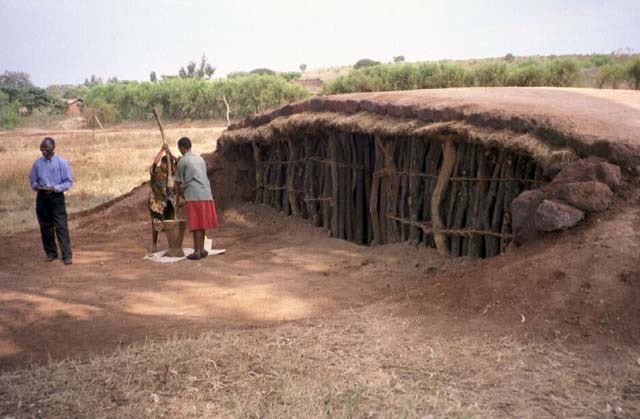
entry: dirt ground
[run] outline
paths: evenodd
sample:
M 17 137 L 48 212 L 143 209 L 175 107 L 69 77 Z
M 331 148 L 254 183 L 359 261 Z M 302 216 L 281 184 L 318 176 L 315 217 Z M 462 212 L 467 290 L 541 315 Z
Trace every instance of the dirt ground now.
M 218 327 L 251 327 L 322 316 L 404 294 L 416 299 L 415 309 L 455 316 L 493 318 L 507 328 L 522 324 L 542 335 L 559 328 L 575 339 L 605 334 L 618 341 L 633 342 L 640 337 L 638 305 L 634 303 L 640 287 L 640 269 L 637 263 L 640 223 L 639 197 L 629 188 L 622 193 L 615 209 L 590 219 L 580 228 L 547 237 L 528 246 L 510 249 L 505 255 L 486 260 L 440 257 L 432 250 L 403 244 L 370 248 L 327 237 L 327 233 L 296 218 L 283 216 L 270 208 L 246 203 L 224 211 L 222 227 L 213 233 L 214 247 L 229 249 L 226 255 L 211 257 L 195 263 L 157 264 L 142 259 L 149 247 L 150 232 L 145 206 L 147 190 L 143 185 L 129 196 L 106 209 L 72 218 L 74 266 L 44 262 L 37 230 L 3 237 L 0 247 L 0 270 L 3 368 L 32 358 L 37 361 L 106 350 L 148 337 L 192 334 Z
M 402 383 L 415 398 L 410 406 L 424 406 L 423 393 L 435 398 L 428 403 L 445 417 L 478 413 L 473 417 L 638 417 L 640 409 L 640 358 L 640 266 L 640 193 L 628 185 L 619 195 L 614 209 L 589 218 L 580 228 L 553 235 L 489 260 L 440 257 L 433 250 L 402 244 L 370 248 L 327 237 L 327 232 L 263 206 L 246 203 L 224 210 L 222 227 L 213 234 L 214 247 L 229 249 L 225 255 L 164 265 L 142 260 L 148 249 L 150 232 L 145 206 L 147 190 L 143 186 L 113 205 L 72 219 L 73 266 L 44 262 L 36 230 L 5 236 L 0 241 L 0 367 L 7 378 L 18 368 L 71 358 L 85 360 L 140 344 L 195 337 L 205 332 L 222 334 L 207 338 L 229 343 L 229 347 L 213 345 L 230 370 L 237 361 L 231 349 L 241 338 L 256 342 L 247 356 L 264 367 L 251 377 L 264 377 L 270 362 L 286 365 L 286 357 L 310 357 L 314 360 L 295 366 L 296 380 L 315 374 L 355 382 L 361 372 L 368 386 Z M 335 409 L 345 409 L 360 400 L 385 400 L 348 388 L 331 399 Z M 16 398 L 37 389 L 35 382 L 50 382 L 33 374 L 33 383 L 6 392 Z M 246 416 L 248 410 L 265 411 L 263 405 L 239 405 L 236 397 L 230 416 Z M 298 415 L 305 410 L 287 410 L 279 403 L 271 416 Z M 133 403 L 114 403 L 134 410 L 119 411 L 122 416 L 140 417 Z M 275 339 L 283 352 L 258 350 Z M 427 357 L 440 365 L 438 372 L 425 372 Z M 426 394 L 424 379 L 442 377 Z M 409 404 L 394 391 L 393 407 Z M 384 415 L 373 414 L 364 417 L 394 417 L 380 401 Z M 44 406 L 51 411 L 66 406 L 48 401 Z M 285 387 L 290 378 L 278 375 L 272 378 Z M 413 417 L 424 408 L 417 407 L 401 417 Z M 354 416 L 352 411 L 339 410 L 336 417 Z M 280 345 L 283 338 L 302 346 Z M 71 401 L 83 392 L 77 389 L 69 395 Z M 379 366 L 392 375 L 380 378 Z M 34 400 L 53 393 L 41 390 Z M 256 389 L 243 391 L 266 391 L 262 381 Z M 338 403 L 345 394 L 356 399 Z M 178 404 L 165 405 L 167 415 Z M 73 362 L 68 370 L 83 371 Z M 317 400 L 318 394 L 308 393 L 309 400 Z M 364 402 L 354 413 L 370 406 Z M 504 358 L 509 364 L 492 364 Z M 130 364 L 121 371 L 132 372 Z M 334 392 L 339 384 L 329 383 Z
M 214 246 L 230 249 L 227 254 L 208 258 L 200 262 L 183 262 L 165 265 L 143 260 L 149 246 L 150 234 L 144 201 L 146 189 L 142 188 L 132 196 L 103 212 L 76 219 L 71 225 L 75 264 L 67 267 L 57 262 L 51 264 L 43 262 L 37 231 L 5 237 L 0 246 L 0 280 L 2 305 L 0 309 L 3 369 L 32 360 L 36 362 L 92 353 L 110 352 L 119 346 L 144 339 L 194 334 L 213 329 L 263 326 L 305 318 L 328 315 L 340 309 L 359 306 L 381 299 L 392 291 L 409 287 L 417 278 L 396 280 L 402 272 L 385 271 L 384 276 L 378 273 L 386 264 L 395 265 L 399 255 L 360 247 L 341 241 L 329 239 L 324 231 L 310 227 L 297 220 L 291 220 L 292 228 L 281 231 L 288 220 L 266 208 L 245 205 L 225 213 L 223 226 L 214 234 Z M 451 262 L 438 259 L 433 265 L 440 266 Z

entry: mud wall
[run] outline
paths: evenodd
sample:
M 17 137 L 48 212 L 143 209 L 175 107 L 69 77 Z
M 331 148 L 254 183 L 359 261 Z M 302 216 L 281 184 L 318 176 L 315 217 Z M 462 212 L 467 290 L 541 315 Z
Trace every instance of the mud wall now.
M 510 202 L 523 191 L 537 187 L 542 181 L 542 168 L 531 156 L 470 142 L 455 134 L 424 137 L 384 137 L 362 133 L 325 130 L 314 130 L 285 136 L 276 140 L 259 140 L 242 143 L 227 143 L 222 148 L 222 155 L 235 158 L 234 166 L 242 166 L 244 181 L 236 178 L 233 194 L 237 199 L 250 197 L 257 203 L 269 205 L 285 213 L 302 217 L 328 230 L 332 236 L 361 244 L 383 244 L 409 240 L 414 244 L 437 248 L 441 252 L 457 256 L 490 257 L 501 253 L 512 239 Z M 248 172 L 252 173 L 254 179 L 248 179 Z

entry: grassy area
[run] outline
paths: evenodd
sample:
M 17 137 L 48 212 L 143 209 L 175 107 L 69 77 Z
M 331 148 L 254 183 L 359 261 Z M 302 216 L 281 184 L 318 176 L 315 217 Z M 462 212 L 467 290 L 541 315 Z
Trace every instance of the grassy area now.
M 57 142 L 56 153 L 70 162 L 74 179 L 74 186 L 67 196 L 67 208 L 70 213 L 87 209 L 120 195 L 148 179 L 148 168 L 161 144 L 158 128 L 140 128 L 108 129 L 103 132 L 97 131 L 94 139 L 91 130 L 67 130 L 55 132 L 33 129 L 4 132 L 0 133 L 0 158 L 2 162 L 0 173 L 0 216 L 4 220 L 0 227 L 0 234 L 4 234 L 37 227 L 37 221 L 35 215 L 35 194 L 30 188 L 28 182 L 28 174 L 34 160 L 40 156 L 39 145 L 45 136 L 52 136 Z M 214 149 L 217 138 L 224 128 L 220 127 L 190 127 L 186 128 L 168 127 L 166 134 L 174 153 L 178 153 L 175 143 L 180 136 L 188 136 L 193 140 L 194 150 L 201 152 L 209 152 Z
M 322 94 L 333 94 L 359 92 L 404 90 L 458 87 L 525 86 L 580 87 L 614 87 L 635 88 L 640 78 L 640 56 L 625 56 L 593 55 L 588 56 L 536 57 L 514 57 L 494 59 L 407 63 L 373 65 L 352 70 L 329 81 L 323 87 Z
M 629 349 L 617 348 L 606 357 L 586 346 L 568 347 L 559 342 L 535 343 L 509 336 L 500 337 L 468 330 L 458 335 L 440 319 L 402 316 L 385 313 L 391 306 L 384 305 L 376 308 L 343 313 L 334 318 L 313 320 L 268 329 L 234 330 L 207 334 L 195 339 L 176 339 L 160 343 L 150 342 L 86 361 L 69 360 L 0 375 L 0 411 L 15 417 L 228 418 L 425 418 L 598 417 L 636 417 L 638 413 L 635 359 Z

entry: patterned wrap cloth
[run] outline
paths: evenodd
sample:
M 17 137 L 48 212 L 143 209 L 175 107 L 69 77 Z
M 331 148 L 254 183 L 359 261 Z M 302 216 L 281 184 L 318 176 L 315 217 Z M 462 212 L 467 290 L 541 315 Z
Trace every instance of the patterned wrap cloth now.
M 153 164 L 150 168 L 150 188 L 148 204 L 153 225 L 156 230 L 161 230 L 162 226 L 162 221 L 175 218 L 175 210 L 169 199 L 167 192 L 168 175 L 167 171 L 162 169 L 162 165 Z M 175 173 L 177 165 L 174 159 L 172 162 L 172 173 Z

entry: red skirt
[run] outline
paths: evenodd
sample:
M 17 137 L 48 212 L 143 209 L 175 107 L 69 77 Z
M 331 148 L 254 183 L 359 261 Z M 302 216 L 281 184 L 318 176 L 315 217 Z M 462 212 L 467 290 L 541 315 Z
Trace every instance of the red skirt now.
M 218 226 L 218 221 L 214 201 L 210 200 L 211 201 L 186 201 L 185 203 L 187 215 L 187 221 L 190 233 L 196 230 L 207 230 L 215 228 Z

